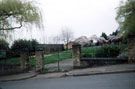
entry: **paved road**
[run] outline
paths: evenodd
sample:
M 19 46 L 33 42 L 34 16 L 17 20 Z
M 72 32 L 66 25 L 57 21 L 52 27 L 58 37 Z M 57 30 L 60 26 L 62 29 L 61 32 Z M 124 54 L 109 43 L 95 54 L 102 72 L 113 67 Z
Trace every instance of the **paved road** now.
M 59 62 L 59 66 L 61 71 L 68 71 L 73 69 L 73 60 L 71 59 L 67 59 Z M 58 63 L 56 62 L 57 63 L 53 63 L 45 65 L 45 68 L 49 69 L 48 70 L 48 71 L 53 72 L 54 71 L 58 71 Z
M 135 73 L 123 73 L 119 74 L 113 74 L 97 75 L 88 76 L 74 77 L 57 78 L 47 79 L 40 78 L 36 79 L 31 79 L 19 81 L 15 81 L 5 82 L 0 83 L 0 85 L 1 89 L 135 89 Z

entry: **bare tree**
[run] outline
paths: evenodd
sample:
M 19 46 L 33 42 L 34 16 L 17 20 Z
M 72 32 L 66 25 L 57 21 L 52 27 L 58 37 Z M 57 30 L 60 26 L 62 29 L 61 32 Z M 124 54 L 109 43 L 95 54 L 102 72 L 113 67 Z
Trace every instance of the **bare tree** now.
M 66 50 L 68 47 L 68 43 L 73 40 L 73 33 L 70 28 L 66 27 L 63 27 L 61 31 L 61 39 L 64 43 L 66 46 Z
M 60 35 L 55 35 L 57 36 L 51 36 L 47 39 L 47 43 L 52 44 L 59 44 L 61 42 Z
M 59 44 L 61 40 L 60 41 L 60 36 L 56 35 L 58 36 L 54 36 L 53 39 L 52 39 L 54 44 Z

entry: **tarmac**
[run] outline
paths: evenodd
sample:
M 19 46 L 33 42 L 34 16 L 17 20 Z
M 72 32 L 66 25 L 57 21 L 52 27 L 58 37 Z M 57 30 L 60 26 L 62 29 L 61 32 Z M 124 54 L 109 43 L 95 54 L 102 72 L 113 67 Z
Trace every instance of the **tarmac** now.
M 57 78 L 71 76 L 83 76 L 90 75 L 105 74 L 120 73 L 126 73 L 135 72 L 135 64 L 119 64 L 117 65 L 112 65 L 97 67 L 90 68 L 78 69 L 74 69 L 67 72 L 59 72 L 49 73 L 41 74 L 31 71 L 27 73 L 23 73 L 14 75 L 2 76 L 0 76 L 0 82 L 12 81 L 16 81 L 32 78 L 32 79 L 45 78 Z

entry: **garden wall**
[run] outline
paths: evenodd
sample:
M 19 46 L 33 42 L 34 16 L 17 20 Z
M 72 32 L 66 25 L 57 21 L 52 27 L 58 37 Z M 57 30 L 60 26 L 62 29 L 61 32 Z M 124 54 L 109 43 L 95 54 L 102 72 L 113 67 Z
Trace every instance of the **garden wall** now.
M 99 53 L 99 52 L 97 53 L 99 54 L 97 55 L 94 56 L 93 54 L 92 56 L 86 55 L 86 57 L 81 55 L 82 54 L 81 50 L 81 46 L 76 44 L 74 45 L 73 46 L 73 50 L 72 48 L 73 52 L 73 57 L 72 55 L 73 59 L 73 67 L 76 68 L 80 68 L 94 66 L 109 65 L 116 64 L 127 63 L 128 61 L 128 59 L 126 58 L 121 59 L 123 58 L 117 58 L 117 57 L 120 52 L 121 48 L 125 49 L 124 48 L 126 47 L 122 46 L 124 47 L 119 46 L 121 47 L 117 47 L 113 46 L 113 47 L 108 46 L 103 48 L 99 47 L 98 46 L 98 50 L 95 50 L 97 51 L 95 52 L 99 51 L 100 51 L 101 54 L 100 56 Z M 85 52 L 88 54 L 90 53 L 88 52 L 94 52 L 94 50 L 89 51 L 91 50 Z M 86 48 L 84 49 L 83 50 L 83 51 L 88 49 L 90 48 Z M 117 52 L 117 56 L 116 54 Z M 99 48 L 101 49 L 99 50 L 100 49 Z

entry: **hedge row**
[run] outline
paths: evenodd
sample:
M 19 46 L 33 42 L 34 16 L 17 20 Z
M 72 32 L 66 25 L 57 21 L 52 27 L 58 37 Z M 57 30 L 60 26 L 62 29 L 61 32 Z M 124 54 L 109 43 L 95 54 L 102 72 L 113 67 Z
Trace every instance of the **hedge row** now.
M 82 55 L 81 56 L 85 58 L 88 57 L 92 58 L 101 57 L 116 57 L 122 52 L 123 52 L 126 46 L 124 45 L 107 45 L 105 46 L 91 47 L 86 48 L 82 48 Z

